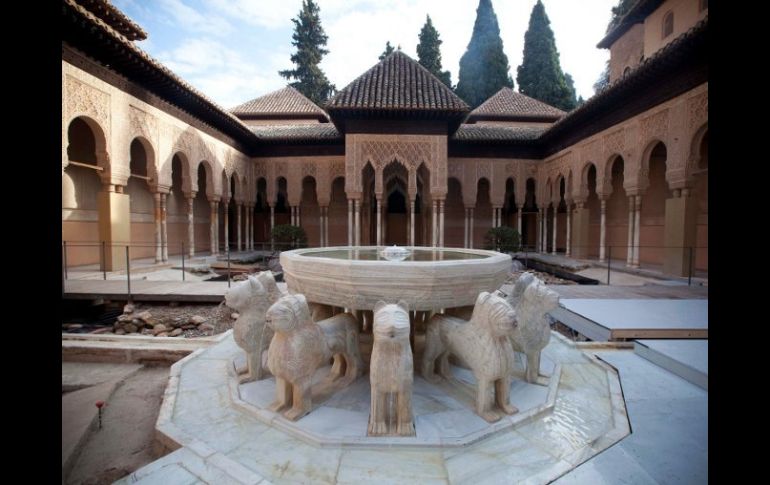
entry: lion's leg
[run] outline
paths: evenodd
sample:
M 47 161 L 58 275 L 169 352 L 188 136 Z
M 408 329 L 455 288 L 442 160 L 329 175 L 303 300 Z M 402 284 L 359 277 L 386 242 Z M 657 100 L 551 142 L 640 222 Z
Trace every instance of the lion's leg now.
M 387 393 L 375 389 L 372 394 L 373 408 L 373 425 L 371 429 L 371 435 L 387 435 L 387 418 L 386 414 L 387 404 Z
M 414 424 L 412 419 L 411 386 L 403 388 L 400 392 L 397 393 L 397 434 L 400 436 L 414 436 L 415 434 Z
M 333 357 L 333 363 L 332 368 L 330 372 L 330 379 L 334 381 L 341 377 L 344 373 L 346 364 L 343 354 L 335 354 Z
M 376 387 L 373 386 L 371 390 L 370 401 L 370 414 L 368 428 L 368 434 L 373 436 L 376 432 L 377 426 L 377 422 L 380 406 L 379 407 L 380 402 L 378 397 L 379 393 Z
M 311 377 L 305 377 L 297 380 L 297 381 L 293 386 L 293 407 L 283 415 L 291 421 L 295 421 L 307 414 L 311 411 L 312 407 L 311 384 Z
M 541 351 L 531 351 L 527 356 L 527 363 L 526 378 L 527 382 L 532 383 L 536 383 L 539 373 L 540 363 L 540 359 Z
M 519 411 L 518 409 L 510 403 L 510 389 L 511 385 L 510 381 L 510 377 L 505 377 L 496 381 L 495 382 L 495 394 L 497 405 L 507 414 L 513 414 Z
M 491 412 L 491 397 L 490 388 L 492 383 L 489 381 L 481 378 L 477 383 L 476 410 L 477 414 L 487 421 L 492 422 L 497 419 L 497 415 Z
M 292 398 L 292 387 L 290 383 L 284 379 L 276 376 L 276 399 L 269 407 L 270 410 L 277 413 L 281 411 L 290 405 Z
M 449 353 L 450 352 L 446 351 L 439 356 L 439 374 L 449 381 L 453 376 L 451 370 L 449 362 Z
M 254 350 L 254 351 L 247 353 L 247 372 L 239 379 L 239 383 L 241 384 L 258 380 L 262 378 L 261 356 L 258 350 Z

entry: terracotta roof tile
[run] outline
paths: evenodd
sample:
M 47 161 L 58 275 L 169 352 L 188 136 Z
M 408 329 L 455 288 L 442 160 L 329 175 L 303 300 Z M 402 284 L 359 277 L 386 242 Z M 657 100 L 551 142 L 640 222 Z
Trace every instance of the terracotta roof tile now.
M 502 142 L 511 141 L 535 141 L 546 129 L 546 127 L 512 126 L 496 125 L 462 124 L 452 137 L 452 140 L 463 141 L 498 141 Z
M 519 119 L 526 118 L 549 118 L 555 120 L 565 115 L 565 112 L 552 106 L 520 93 L 518 93 L 507 87 L 503 88 L 470 113 L 470 118 L 479 117 L 510 118 L 515 118 Z
M 138 40 L 145 40 L 147 36 L 146 32 L 137 24 L 120 11 L 120 10 L 113 6 L 109 0 L 76 0 L 78 4 L 82 5 L 87 10 L 102 20 L 129 40 L 133 41 Z
M 283 88 L 246 102 L 229 110 L 232 113 L 237 116 L 260 115 L 299 115 L 306 114 L 312 117 L 320 117 L 327 118 L 326 113 L 319 107 L 293 87 L 289 86 Z
M 330 99 L 326 106 L 328 110 L 383 110 L 428 111 L 463 113 L 469 110 L 468 105 L 436 77 L 416 61 L 400 51 L 395 51 L 356 79 Z
M 250 126 L 249 128 L 258 140 L 265 142 L 276 142 L 341 141 L 344 139 L 332 123 L 321 123 L 321 124 L 305 125 L 276 125 Z

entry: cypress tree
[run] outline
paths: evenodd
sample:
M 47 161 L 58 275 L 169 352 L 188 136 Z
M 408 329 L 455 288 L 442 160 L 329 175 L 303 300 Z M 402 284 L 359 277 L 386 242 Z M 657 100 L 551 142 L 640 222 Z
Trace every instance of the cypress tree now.
M 393 46 L 391 45 L 389 41 L 387 41 L 386 46 L 384 52 L 380 55 L 378 59 L 381 61 L 395 50 Z
M 573 109 L 576 103 L 574 92 L 571 92 L 560 66 L 558 53 L 555 44 L 554 36 L 542 2 L 538 0 L 533 8 L 525 38 L 522 65 L 518 67 L 517 81 L 521 93 L 566 111 Z
M 335 91 L 335 86 L 331 84 L 319 66 L 321 60 L 329 51 L 323 48 L 327 43 L 328 39 L 320 23 L 319 8 L 313 0 L 303 0 L 302 8 L 297 18 L 292 19 L 295 29 L 292 44 L 298 49 L 290 58 L 295 65 L 294 69 L 278 71 L 280 75 L 287 79 L 296 79 L 298 80 L 289 84 L 317 104 L 323 104 Z
M 578 100 L 573 78 L 569 73 L 565 73 L 564 75 L 567 86 L 570 94 L 570 98 L 573 104 L 573 109 L 578 106 Z
M 473 108 L 479 105 L 503 87 L 513 88 L 513 81 L 508 72 L 510 68 L 507 57 L 504 52 L 498 22 L 490 0 L 480 0 L 476 13 L 476 18 L 471 39 L 466 50 L 461 59 L 456 94 L 464 100 Z
M 451 75 L 449 71 L 442 71 L 440 47 L 442 42 L 439 38 L 439 34 L 432 24 L 431 18 L 428 15 L 426 22 L 422 28 L 419 37 L 419 42 L 417 46 L 418 62 L 436 76 L 446 85 L 451 88 Z

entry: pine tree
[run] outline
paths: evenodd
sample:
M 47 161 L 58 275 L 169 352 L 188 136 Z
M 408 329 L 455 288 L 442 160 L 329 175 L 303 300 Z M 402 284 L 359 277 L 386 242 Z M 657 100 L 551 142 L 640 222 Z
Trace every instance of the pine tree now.
M 569 86 L 561 69 L 553 32 L 549 26 L 550 22 L 546 14 L 543 3 L 539 0 L 533 8 L 525 38 L 522 65 L 518 67 L 517 81 L 521 93 L 563 110 L 568 111 L 574 108 L 576 103 L 574 92 L 570 92 Z
M 473 108 L 479 105 L 503 87 L 513 88 L 513 81 L 508 72 L 510 67 L 504 51 L 498 23 L 490 0 L 480 0 L 476 13 L 476 18 L 472 35 L 466 51 L 461 58 L 456 93 Z
M 321 104 L 334 94 L 336 88 L 329 81 L 319 65 L 323 56 L 328 54 L 328 50 L 323 48 L 327 43 L 328 38 L 325 34 L 320 22 L 319 8 L 313 0 L 303 0 L 302 9 L 299 13 L 297 18 L 291 20 L 295 27 L 292 44 L 298 49 L 290 58 L 296 67 L 294 69 L 278 71 L 280 75 L 287 79 L 296 79 L 298 80 L 289 84 L 317 104 Z
M 440 47 L 442 42 L 439 38 L 439 34 L 432 24 L 431 18 L 428 15 L 426 22 L 422 28 L 419 37 L 419 42 L 417 46 L 418 62 L 436 76 L 446 85 L 451 88 L 451 75 L 449 71 L 442 71 Z
M 573 110 L 578 104 L 577 93 L 574 84 L 574 80 L 569 73 L 565 73 L 564 75 L 567 86 L 569 90 L 571 100 L 573 104 Z
M 395 50 L 393 46 L 391 45 L 389 41 L 387 41 L 386 46 L 384 52 L 380 55 L 378 59 L 381 61 Z

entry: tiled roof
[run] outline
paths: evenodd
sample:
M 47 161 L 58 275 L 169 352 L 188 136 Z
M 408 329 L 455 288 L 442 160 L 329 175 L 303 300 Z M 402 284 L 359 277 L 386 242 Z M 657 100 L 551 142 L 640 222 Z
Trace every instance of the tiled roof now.
M 301 142 L 324 141 L 343 141 L 343 137 L 338 131 L 332 123 L 320 123 L 311 125 L 278 125 L 250 126 L 249 128 L 258 140 L 265 142 Z
M 524 119 L 528 118 L 547 119 L 557 119 L 565 115 L 565 112 L 552 106 L 520 93 L 518 93 L 507 87 L 503 88 L 470 113 L 470 118 L 480 117 L 509 118 Z
M 485 142 L 529 141 L 535 141 L 546 129 L 546 127 L 512 126 L 477 124 L 464 124 L 460 126 L 451 139 L 458 141 Z
M 297 90 L 290 86 L 278 90 L 246 102 L 229 110 L 232 113 L 237 116 L 272 115 L 288 115 L 292 116 L 303 115 L 310 115 L 309 117 L 316 118 L 321 117 L 326 118 L 325 112 L 319 107 Z
M 416 61 L 400 51 L 395 51 L 352 82 L 328 101 L 326 107 L 330 112 L 336 110 L 370 110 L 427 111 L 457 113 L 467 113 L 469 106 L 436 77 Z
M 129 40 L 133 41 L 138 40 L 145 40 L 147 36 L 146 32 L 137 24 L 111 4 L 110 0 L 75 0 L 81 5 L 90 12 L 102 20 Z

